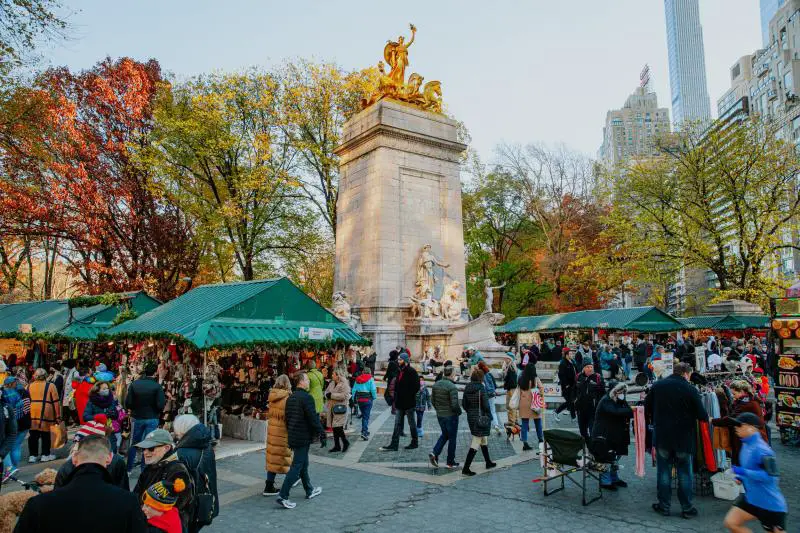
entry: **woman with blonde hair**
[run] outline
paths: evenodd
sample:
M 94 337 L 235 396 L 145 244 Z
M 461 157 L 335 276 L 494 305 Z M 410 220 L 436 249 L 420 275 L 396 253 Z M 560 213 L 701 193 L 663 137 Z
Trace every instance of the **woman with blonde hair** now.
M 743 380 L 736 380 L 731 383 L 729 387 L 733 396 L 734 400 L 731 406 L 729 416 L 711 420 L 714 427 L 727 427 L 730 434 L 729 439 L 732 451 L 731 455 L 732 465 L 737 466 L 740 464 L 739 455 L 742 445 L 741 441 L 737 436 L 735 432 L 735 424 L 732 419 L 738 418 L 742 413 L 751 413 L 755 415 L 760 422 L 760 432 L 763 439 L 767 441 L 764 418 L 764 409 L 759 399 L 754 393 L 750 383 Z
M 344 427 L 347 422 L 349 410 L 348 403 L 350 396 L 350 389 L 346 370 L 337 368 L 333 375 L 333 377 L 326 390 L 325 397 L 328 403 L 328 425 L 333 428 L 334 447 L 329 450 L 329 453 L 341 451 L 346 453 L 350 444 L 344 432 Z
M 292 392 L 290 380 L 287 375 L 283 374 L 277 377 L 275 384 L 270 391 L 268 399 L 269 406 L 268 413 L 268 425 L 266 439 L 266 464 L 267 478 L 262 496 L 271 496 L 279 493 L 280 487 L 275 487 L 275 479 L 277 474 L 286 474 L 289 470 L 292 463 L 293 454 L 288 445 L 288 436 L 285 419 L 285 408 L 286 402 Z
M 61 408 L 58 391 L 54 383 L 47 382 L 47 370 L 40 368 L 34 372 L 33 381 L 28 388 L 31 404 L 31 427 L 28 440 L 29 448 L 29 463 L 44 462 L 55 460 L 56 456 L 51 454 L 50 443 L 50 428 L 61 420 Z M 39 453 L 39 445 L 41 441 L 41 457 Z

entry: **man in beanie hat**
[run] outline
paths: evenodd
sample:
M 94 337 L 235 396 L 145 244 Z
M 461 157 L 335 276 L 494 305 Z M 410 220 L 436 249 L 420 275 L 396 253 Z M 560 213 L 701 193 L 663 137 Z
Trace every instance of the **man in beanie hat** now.
M 600 484 L 602 489 L 614 491 L 619 487 L 627 487 L 627 483 L 618 478 L 618 462 L 620 456 L 627 455 L 630 442 L 630 421 L 633 416 L 633 412 L 626 400 L 627 384 L 611 382 L 610 392 L 601 399 L 597 408 L 591 435 L 592 439 L 590 446 L 592 453 L 598 461 L 610 464 L 609 470 L 600 474 Z
M 177 478 L 173 482 L 161 481 L 149 487 L 144 496 L 142 508 L 148 520 L 151 532 L 154 530 L 166 533 L 182 533 L 182 526 L 179 514 L 175 506 L 178 500 L 178 495 L 186 490 L 186 482 L 181 478 Z
M 602 377 L 594 371 L 594 367 L 591 358 L 584 359 L 582 372 L 577 376 L 575 399 L 575 408 L 577 412 L 578 424 L 581 436 L 588 442 L 590 438 L 590 433 L 593 426 L 595 413 L 600 399 L 604 395 L 605 387 Z
M 107 469 L 112 457 L 108 440 L 105 436 L 88 436 L 79 442 L 72 458 L 75 469 L 68 484 L 56 490 L 35 496 L 26 502 L 14 531 L 28 533 L 49 533 L 54 532 L 67 533 L 79 531 L 83 533 L 104 533 L 111 531 L 143 533 L 147 532 L 147 525 L 140 501 L 134 494 L 112 485 Z
M 408 420 L 412 441 L 405 449 L 418 449 L 418 437 L 415 419 L 416 395 L 420 388 L 420 379 L 416 370 L 411 366 L 408 354 L 404 352 L 398 356 L 399 373 L 395 381 L 393 406 L 396 410 L 395 424 L 391 442 L 388 446 L 380 447 L 381 451 L 397 451 L 399 446 L 399 438 L 403 428 L 404 420 Z
M 157 429 L 149 433 L 136 447 L 142 449 L 146 466 L 138 480 L 133 492 L 142 498 L 149 487 L 161 481 L 173 482 L 180 477 L 189 487 L 179 495 L 176 506 L 180 515 L 184 529 L 188 532 L 194 516 L 194 504 L 192 478 L 186 466 L 179 459 L 175 451 L 172 436 L 165 429 Z
M 68 484 L 76 467 L 73 460 L 74 455 L 78 448 L 78 443 L 85 439 L 90 437 L 107 438 L 110 432 L 110 428 L 105 415 L 96 415 L 94 420 L 81 425 L 73 438 L 74 444 L 70 455 L 58 470 L 55 482 L 55 488 L 63 487 Z M 111 478 L 110 482 L 114 485 L 119 487 L 127 491 L 130 490 L 128 473 L 126 467 L 125 460 L 121 455 L 114 453 L 107 468 Z

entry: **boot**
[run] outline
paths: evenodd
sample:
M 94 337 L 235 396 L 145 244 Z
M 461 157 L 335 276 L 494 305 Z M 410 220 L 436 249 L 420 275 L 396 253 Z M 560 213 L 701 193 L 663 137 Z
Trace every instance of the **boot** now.
M 532 450 L 532 448 L 528 443 L 527 441 L 524 441 L 523 446 L 523 451 L 528 451 Z
M 474 476 L 476 473 L 470 470 L 470 466 L 476 455 L 477 450 L 470 448 L 469 449 L 464 465 L 462 469 L 462 474 L 466 476 Z
M 497 466 L 498 465 L 490 460 L 488 446 L 486 445 L 482 445 L 481 447 L 481 451 L 483 456 L 485 460 L 486 468 L 487 470 L 493 468 Z
M 264 490 L 262 493 L 263 496 L 270 496 L 279 494 L 280 490 L 275 486 L 273 481 L 266 481 Z
M 414 438 L 412 438 L 412 440 L 410 444 L 406 446 L 405 445 L 405 449 L 410 450 L 419 448 L 418 447 L 418 439 Z
M 343 441 L 342 450 L 343 453 L 347 451 L 350 445 L 350 444 L 347 438 L 343 438 L 342 441 Z

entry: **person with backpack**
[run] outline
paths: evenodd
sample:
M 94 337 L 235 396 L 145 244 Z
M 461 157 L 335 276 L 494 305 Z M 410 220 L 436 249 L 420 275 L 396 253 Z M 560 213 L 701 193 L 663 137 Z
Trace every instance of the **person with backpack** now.
M 4 468 L 2 478 L 3 483 L 17 472 L 21 458 L 22 446 L 27 436 L 31 426 L 30 405 L 30 398 L 24 387 L 20 385 L 16 377 L 10 376 L 4 379 L 1 403 L 8 405 L 13 414 L 17 427 L 16 436 L 8 453 L 0 455 L 3 459 L 2 463 Z
M 208 428 L 202 424 L 195 415 L 187 414 L 178 416 L 173 423 L 173 430 L 177 443 L 175 447 L 175 452 L 179 461 L 185 465 L 192 478 L 194 489 L 194 497 L 193 514 L 188 525 L 188 533 L 195 533 L 201 530 L 204 526 L 212 524 L 212 519 L 219 515 L 219 498 L 217 484 L 217 474 L 215 454 L 211 443 L 213 439 Z
M 582 372 L 578 375 L 576 383 L 575 405 L 578 421 L 579 430 L 582 437 L 589 443 L 590 433 L 594 423 L 594 418 L 598 404 L 604 393 L 605 389 L 603 378 L 594 371 L 594 366 L 590 360 L 584 362 Z
M 374 402 L 377 398 L 377 391 L 375 382 L 372 376 L 370 367 L 366 366 L 361 374 L 356 378 L 355 383 L 351 391 L 355 402 L 358 403 L 359 409 L 361 413 L 361 439 L 365 441 L 369 440 L 369 422 L 371 410 Z

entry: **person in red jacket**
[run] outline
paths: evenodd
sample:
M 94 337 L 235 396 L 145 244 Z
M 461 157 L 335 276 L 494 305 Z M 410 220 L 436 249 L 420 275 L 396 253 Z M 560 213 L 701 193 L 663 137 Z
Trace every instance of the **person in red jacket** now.
M 91 391 L 94 385 L 90 380 L 91 379 L 86 369 L 81 369 L 80 374 L 77 380 L 73 381 L 74 398 L 75 406 L 81 425 L 85 424 L 86 422 L 83 417 L 83 414 L 88 403 Z
M 168 533 L 182 533 L 182 525 L 179 513 L 175 506 L 178 499 L 178 494 L 186 490 L 186 484 L 183 479 L 179 477 L 172 482 L 168 481 L 160 481 L 149 487 L 143 497 L 143 503 L 142 510 L 147 518 L 149 533 L 161 532 Z

